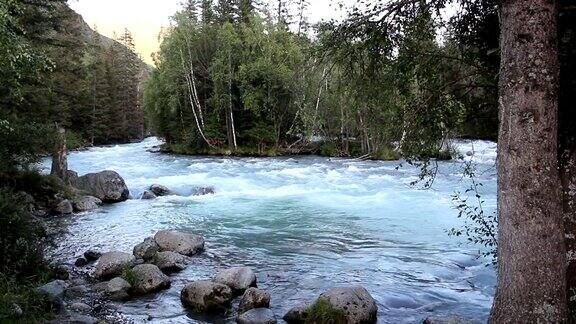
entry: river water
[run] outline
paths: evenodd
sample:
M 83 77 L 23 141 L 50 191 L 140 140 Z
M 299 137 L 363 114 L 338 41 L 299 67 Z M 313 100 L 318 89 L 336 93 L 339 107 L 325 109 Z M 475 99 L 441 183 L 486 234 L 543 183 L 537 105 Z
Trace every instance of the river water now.
M 250 266 L 257 272 L 259 286 L 272 294 L 271 307 L 279 319 L 289 308 L 307 300 L 312 300 L 330 287 L 357 283 L 366 287 L 379 305 L 379 323 L 421 323 L 426 316 L 458 315 L 483 322 L 487 319 L 494 292 L 495 274 L 489 260 L 477 257 L 480 247 L 467 244 L 464 238 L 449 237 L 445 231 L 461 224 L 451 199 L 453 192 L 467 189 L 462 174 L 462 162 L 442 162 L 431 190 L 409 184 L 417 178 L 419 169 L 398 162 L 362 161 L 317 157 L 245 158 L 192 157 L 152 153 L 147 150 L 161 143 L 157 138 L 149 138 L 141 143 L 97 148 L 69 154 L 69 167 L 81 175 L 106 169 L 118 171 L 125 179 L 133 197 L 137 197 L 153 183 L 166 185 L 178 194 L 149 201 L 136 199 L 105 207 L 95 212 L 74 216 L 64 237 L 58 244 L 54 254 L 63 261 L 71 263 L 87 249 L 131 251 L 133 246 L 160 229 L 175 229 L 203 235 L 206 240 L 206 253 L 194 258 L 186 270 L 172 276 L 172 288 L 163 292 L 119 304 L 119 310 L 137 322 L 145 321 L 151 314 L 152 322 L 179 323 L 227 320 L 195 317 L 184 309 L 179 300 L 180 291 L 188 281 L 211 278 L 217 270 L 232 266 Z M 496 144 L 482 141 L 467 142 L 460 141 L 455 144 L 467 160 L 474 160 L 479 172 L 486 213 L 493 212 L 496 204 L 496 173 L 495 168 Z M 190 195 L 197 186 L 214 186 L 217 194 L 199 197 Z

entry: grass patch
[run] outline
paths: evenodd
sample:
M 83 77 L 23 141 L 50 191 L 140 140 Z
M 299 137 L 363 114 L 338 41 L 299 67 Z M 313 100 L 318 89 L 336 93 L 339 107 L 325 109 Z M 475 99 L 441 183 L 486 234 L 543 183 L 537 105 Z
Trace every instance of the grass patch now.
M 135 286 L 138 281 L 138 277 L 134 270 L 131 268 L 126 268 L 122 273 L 121 277 L 125 280 L 133 287 Z
M 308 324 L 347 324 L 345 312 L 332 306 L 329 301 L 324 298 L 320 297 L 314 304 L 312 304 L 308 310 L 308 314 L 305 323 Z
M 39 293 L 36 288 L 39 283 L 35 282 L 28 282 L 24 283 L 18 281 L 13 278 L 0 273 L 0 323 L 42 323 L 49 319 L 53 318 L 53 312 L 45 296 Z

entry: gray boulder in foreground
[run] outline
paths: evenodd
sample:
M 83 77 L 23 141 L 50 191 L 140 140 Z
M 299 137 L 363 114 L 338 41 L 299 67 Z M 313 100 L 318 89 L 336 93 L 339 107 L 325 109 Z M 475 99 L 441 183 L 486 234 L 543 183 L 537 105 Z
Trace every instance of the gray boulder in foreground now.
M 138 294 L 144 294 L 153 292 L 168 288 L 170 287 L 171 282 L 169 278 L 156 266 L 151 264 L 143 264 L 135 266 L 132 271 L 135 278 L 134 282 L 133 287 L 134 292 Z
M 305 323 L 306 319 L 308 315 L 308 311 L 311 305 L 308 303 L 304 303 L 291 308 L 283 317 L 283 319 L 288 323 Z
M 238 309 L 238 313 L 243 313 L 252 309 L 259 308 L 269 308 L 270 306 L 271 295 L 266 291 L 257 288 L 251 287 L 246 290 L 243 295 L 240 301 Z
M 377 319 L 377 310 L 378 308 L 375 301 L 366 289 L 360 286 L 352 286 L 346 287 L 334 288 L 320 295 L 319 300 L 322 299 L 328 302 L 333 307 L 342 311 L 346 318 L 346 322 L 350 324 L 357 324 L 376 323 Z
M 120 301 L 121 300 L 125 300 L 129 298 L 129 293 L 132 287 L 126 280 L 120 277 L 116 277 L 107 282 L 103 282 L 95 285 L 95 289 L 104 293 L 109 299 L 114 300 Z
M 168 230 L 163 230 L 155 233 L 154 239 L 159 246 L 161 251 L 170 251 L 189 256 L 202 252 L 204 249 L 204 240 L 203 236 Z
M 429 317 L 424 320 L 422 324 L 476 324 L 480 322 L 473 321 L 456 316 L 444 317 L 436 316 L 432 316 L 434 317 Z
M 62 200 L 55 206 L 54 211 L 55 212 L 58 214 L 72 214 L 73 212 L 73 208 L 72 203 L 68 200 Z
M 143 240 L 143 242 L 136 245 L 133 249 L 133 254 L 138 258 L 144 259 L 145 260 L 149 260 L 153 259 L 156 255 L 160 248 L 156 242 L 155 241 L 153 237 L 149 237 Z
M 162 271 L 173 272 L 184 270 L 186 267 L 186 257 L 178 253 L 170 251 L 162 251 L 164 252 L 159 252 L 155 255 L 154 260 L 154 264 L 159 267 Z
M 61 306 L 63 302 L 64 293 L 67 285 L 65 281 L 61 280 L 54 280 L 38 288 L 38 292 L 46 296 L 49 302 L 56 306 Z
M 227 285 L 236 293 L 241 293 L 250 287 L 256 287 L 256 276 L 250 268 L 246 267 L 235 267 L 227 269 L 218 272 L 214 278 L 215 282 Z
M 82 191 L 107 203 L 111 203 L 124 201 L 129 198 L 129 191 L 122 177 L 117 172 L 111 171 L 103 171 L 98 173 L 91 173 L 77 178 L 72 185 Z
M 116 276 L 122 274 L 122 272 L 128 268 L 131 268 L 134 264 L 136 259 L 133 255 L 126 253 L 113 251 L 105 253 L 99 258 L 94 274 L 95 278 L 103 279 Z
M 205 281 L 198 281 L 188 284 L 181 292 L 181 301 L 183 305 L 190 308 L 194 311 L 200 313 L 224 313 L 229 307 L 233 297 L 232 291 L 228 286 L 210 281 L 203 280 Z
M 248 311 L 242 314 L 237 317 L 236 322 L 240 324 L 273 324 L 278 323 L 276 319 L 273 312 L 267 308 L 256 308 Z
M 91 196 L 84 196 L 78 198 L 73 201 L 73 205 L 74 211 L 79 212 L 89 211 L 97 209 L 102 205 L 102 201 L 98 198 Z

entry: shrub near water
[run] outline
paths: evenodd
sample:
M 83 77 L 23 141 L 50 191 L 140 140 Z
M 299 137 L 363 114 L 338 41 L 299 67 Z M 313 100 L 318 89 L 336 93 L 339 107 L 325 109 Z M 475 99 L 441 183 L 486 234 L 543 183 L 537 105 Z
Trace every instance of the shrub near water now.
M 46 304 L 44 298 L 35 291 L 35 287 L 44 282 L 49 273 L 44 263 L 43 254 L 44 237 L 43 232 L 35 222 L 26 207 L 24 195 L 15 193 L 11 189 L 1 188 L 0 193 L 0 317 L 0 322 L 12 322 L 33 323 L 50 315 L 46 310 Z M 18 306 L 22 311 L 22 315 L 18 314 Z

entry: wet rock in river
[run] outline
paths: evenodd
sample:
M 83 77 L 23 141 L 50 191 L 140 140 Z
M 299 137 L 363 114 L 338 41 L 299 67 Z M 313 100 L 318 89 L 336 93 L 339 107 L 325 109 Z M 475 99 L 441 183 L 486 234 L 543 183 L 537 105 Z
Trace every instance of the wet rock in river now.
M 186 258 L 182 255 L 178 253 L 170 251 L 164 251 L 156 254 L 154 258 L 154 264 L 159 267 L 163 271 L 172 272 L 184 270 L 186 267 Z
M 475 324 L 480 322 L 473 321 L 456 316 L 445 317 L 433 316 L 434 317 L 429 317 L 424 320 L 422 324 Z
M 133 289 L 135 293 L 140 294 L 144 294 L 153 292 L 164 289 L 169 288 L 171 283 L 170 279 L 155 265 L 149 264 L 136 265 L 132 270 L 134 277 Z
M 115 276 L 120 274 L 126 269 L 132 267 L 135 261 L 135 257 L 133 255 L 126 253 L 113 251 L 105 253 L 101 256 L 96 266 L 94 274 L 95 278 L 103 279 Z
M 292 308 L 284 315 L 283 319 L 288 323 L 294 324 L 298 324 L 305 323 L 306 319 L 308 315 L 308 311 L 311 305 L 312 304 L 306 303 L 298 305 Z
M 94 287 L 98 290 L 104 293 L 109 299 L 114 300 L 124 300 L 129 298 L 129 293 L 132 287 L 124 278 L 116 277 L 109 281 L 98 284 Z
M 236 294 L 240 294 L 250 287 L 255 287 L 257 282 L 256 276 L 250 268 L 246 267 L 235 267 L 227 269 L 218 272 L 214 278 L 214 281 L 218 283 L 224 284 L 230 287 Z
M 76 179 L 73 184 L 77 188 L 99 199 L 104 202 L 111 203 L 124 201 L 128 199 L 129 195 L 129 191 L 124 180 L 117 172 L 111 171 L 101 171 L 103 172 L 87 174 Z
M 314 317 L 316 314 L 314 312 L 324 307 L 326 302 L 335 312 L 333 313 L 339 312 L 344 316 L 346 323 L 355 324 L 376 323 L 377 319 L 377 306 L 375 301 L 366 289 L 360 286 L 352 286 L 348 287 L 334 288 L 320 295 L 320 296 L 316 302 L 309 310 L 309 316 Z M 315 306 L 324 305 L 321 307 L 315 307 Z
M 85 252 L 84 253 L 84 257 L 89 261 L 94 261 L 98 260 L 101 256 L 103 254 L 99 252 L 94 250 L 89 250 Z
M 80 257 L 76 259 L 75 264 L 76 267 L 83 267 L 87 265 L 89 263 L 87 259 L 83 257 Z
M 173 193 L 170 189 L 165 186 L 157 184 L 154 184 L 150 186 L 149 190 L 156 196 L 163 196 L 172 195 Z
M 156 253 L 160 250 L 160 248 L 154 239 L 155 238 L 150 237 L 148 238 L 147 238 L 141 243 L 135 246 L 133 250 L 133 254 L 138 258 L 144 259 L 145 260 L 149 260 L 155 257 Z
M 248 311 L 242 314 L 237 317 L 236 322 L 240 324 L 273 324 L 277 323 L 274 313 L 270 309 L 266 308 L 256 308 Z
M 148 190 L 147 190 L 143 192 L 140 198 L 140 199 L 145 200 L 149 200 L 157 198 L 157 197 L 152 191 Z
M 73 201 L 73 205 L 74 211 L 78 212 L 82 212 L 89 211 L 97 209 L 102 205 L 102 201 L 98 198 L 91 196 L 84 196 L 79 198 L 78 198 Z
M 214 187 L 199 187 L 194 189 L 192 193 L 193 196 L 201 196 L 206 195 L 215 194 L 216 191 Z
M 228 286 L 210 281 L 197 281 L 189 284 L 181 291 L 181 300 L 184 305 L 192 309 L 193 311 L 201 313 L 224 313 L 229 307 L 233 297 L 232 294 L 232 290 Z
M 243 313 L 252 309 L 257 308 L 269 308 L 270 306 L 271 295 L 267 292 L 263 290 L 257 288 L 251 287 L 246 290 L 243 295 L 240 301 L 238 309 L 238 313 Z
M 175 231 L 167 230 L 163 230 L 156 233 L 154 239 L 159 246 L 162 251 L 170 251 L 179 253 L 185 255 L 190 256 L 202 252 L 204 249 L 204 239 L 201 235 L 197 235 Z

